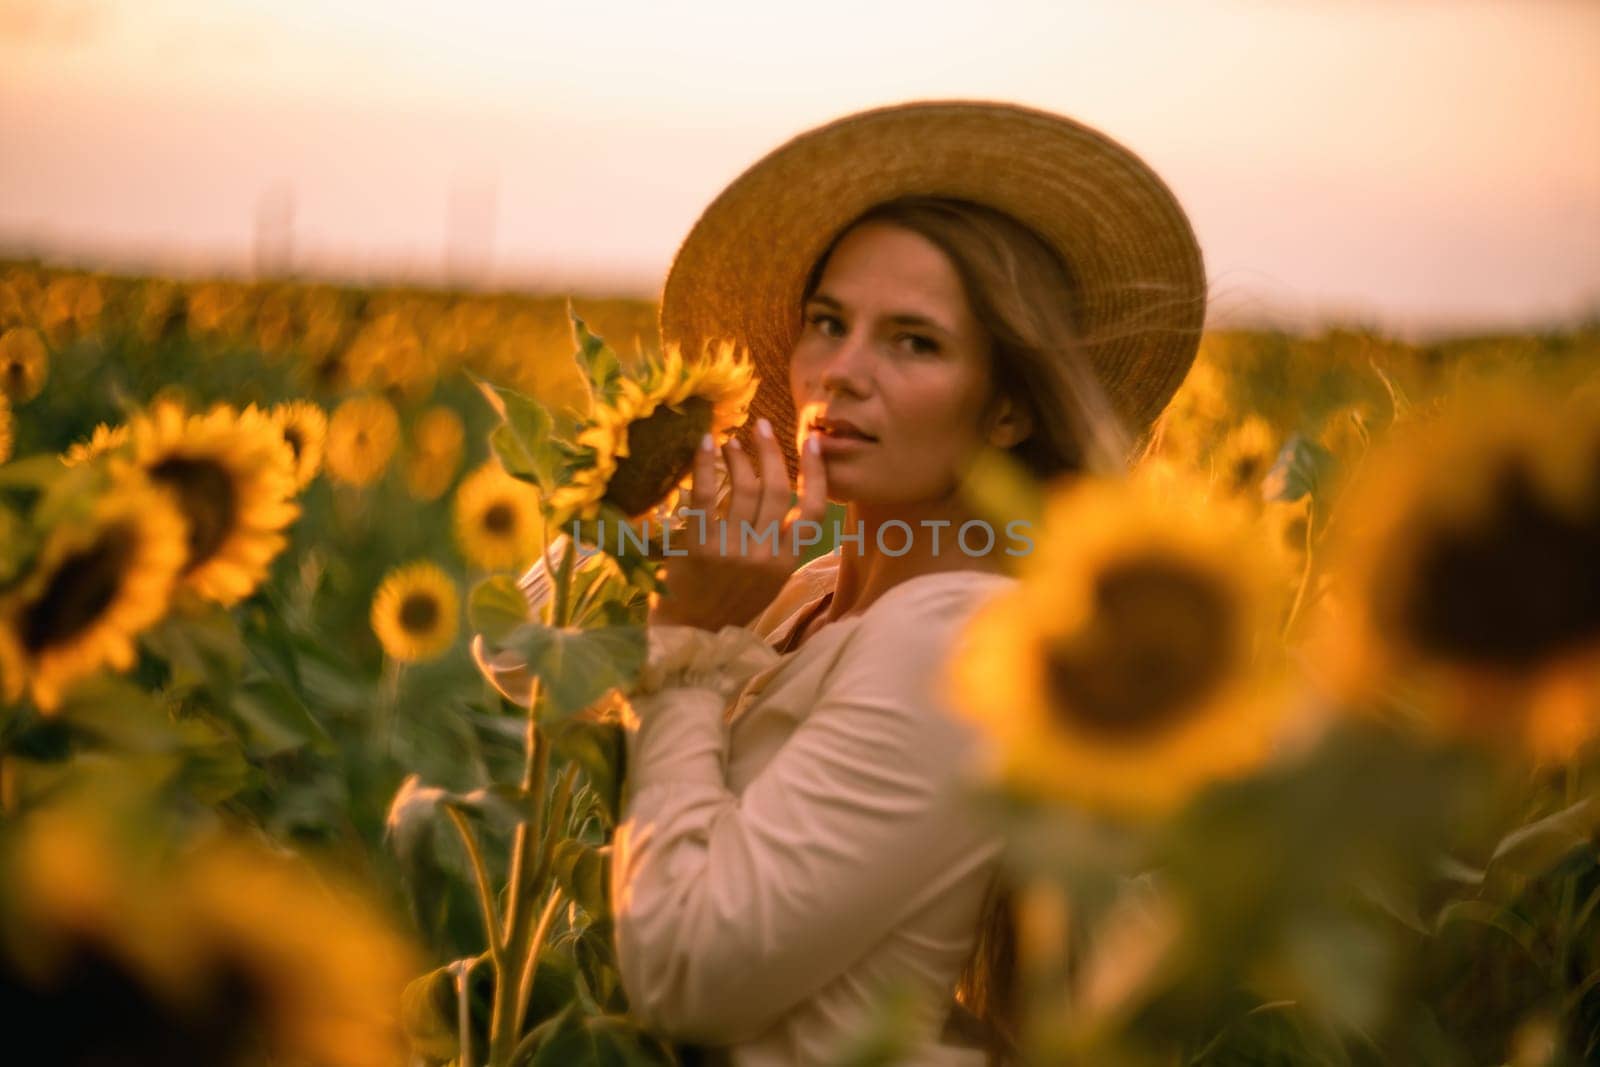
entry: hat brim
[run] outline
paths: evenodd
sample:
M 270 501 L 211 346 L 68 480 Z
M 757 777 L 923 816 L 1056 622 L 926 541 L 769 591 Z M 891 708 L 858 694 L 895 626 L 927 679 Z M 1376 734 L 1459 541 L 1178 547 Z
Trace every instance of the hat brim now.
M 781 443 L 792 484 L 797 474 L 794 410 L 787 365 L 801 326 L 800 300 L 809 270 L 841 229 L 875 204 L 911 194 L 962 198 L 1000 209 L 1030 227 L 1058 252 L 1077 282 L 1075 314 L 1092 365 L 1110 400 L 1135 439 L 1146 431 L 1183 380 L 1195 356 L 1204 324 L 1206 284 L 1201 251 L 1186 215 L 1167 185 L 1134 153 L 1098 131 L 1066 117 L 1010 104 L 975 101 L 935 101 L 897 105 L 857 113 L 800 134 L 749 167 L 706 208 L 677 251 L 659 303 L 661 340 L 694 357 L 705 344 L 727 339 L 749 350 L 761 381 L 741 436 L 746 441 L 756 418 L 769 418 Z

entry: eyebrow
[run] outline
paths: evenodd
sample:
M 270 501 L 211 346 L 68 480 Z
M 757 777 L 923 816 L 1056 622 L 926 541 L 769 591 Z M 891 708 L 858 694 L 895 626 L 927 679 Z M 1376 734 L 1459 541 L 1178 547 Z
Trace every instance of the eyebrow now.
M 928 328 L 953 337 L 953 332 L 947 327 L 924 316 L 906 312 L 901 312 L 887 316 L 891 324 Z M 836 310 L 843 310 L 844 306 L 840 301 L 824 293 L 815 293 L 806 304 L 821 304 Z

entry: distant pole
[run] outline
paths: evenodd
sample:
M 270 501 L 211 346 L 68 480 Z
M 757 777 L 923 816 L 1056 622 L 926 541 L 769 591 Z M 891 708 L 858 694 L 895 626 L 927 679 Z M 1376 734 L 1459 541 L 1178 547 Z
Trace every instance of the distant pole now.
M 281 182 L 266 189 L 258 199 L 255 223 L 254 267 L 256 278 L 290 275 L 293 265 L 294 192 L 291 183 Z
M 449 197 L 445 257 L 445 269 L 448 282 L 453 286 L 468 287 L 485 282 L 491 267 L 496 220 L 497 190 L 493 178 L 479 177 L 475 178 L 458 178 L 452 187 Z

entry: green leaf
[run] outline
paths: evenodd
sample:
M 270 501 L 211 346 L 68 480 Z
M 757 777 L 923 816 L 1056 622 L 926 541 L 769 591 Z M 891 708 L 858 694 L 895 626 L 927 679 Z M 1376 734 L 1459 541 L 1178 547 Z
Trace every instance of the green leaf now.
M 1335 466 L 1334 456 L 1315 441 L 1296 433 L 1289 436 L 1261 484 L 1262 498 L 1268 500 L 1293 501 L 1307 495 L 1316 496 L 1320 486 L 1325 485 Z
M 214 695 L 225 698 L 234 685 L 245 657 L 245 647 L 237 624 L 229 612 L 219 609 L 200 616 L 169 616 L 141 637 L 141 641 L 148 650 L 167 661 L 172 673 L 174 687 L 181 689 L 203 686 L 210 689 Z
M 455 981 L 451 964 L 426 973 L 412 980 L 404 989 L 401 1000 L 401 1023 L 412 1050 L 431 1064 L 443 1064 L 456 1056 L 458 1051 L 454 1006 L 456 999 Z
M 618 723 L 593 722 L 580 719 L 571 719 L 547 731 L 553 750 L 566 758 L 579 764 L 591 788 L 601 801 L 610 824 L 615 825 L 619 816 L 621 792 L 626 751 L 622 728 Z
M 606 915 L 608 867 L 607 858 L 600 850 L 576 840 L 564 839 L 557 843 L 552 859 L 552 871 L 568 897 L 592 917 L 598 918 Z
M 1487 871 L 1492 878 L 1501 879 L 1511 876 L 1529 878 L 1538 877 L 1575 848 L 1588 846 L 1600 825 L 1600 803 L 1593 797 L 1588 797 L 1566 808 L 1511 831 L 1497 845 L 1487 865 Z
M 495 384 L 467 372 L 502 423 L 491 432 L 490 445 L 506 471 L 538 485 L 542 492 L 549 493 L 559 485 L 558 472 L 563 454 L 553 450 L 554 417 L 546 406 L 519 391 Z
M 149 753 L 170 753 L 182 750 L 184 738 L 178 724 L 173 722 L 164 703 L 153 694 L 123 678 L 100 676 L 70 688 L 62 706 L 54 715 L 54 720 L 108 748 L 122 752 Z
M 569 316 L 573 325 L 573 335 L 576 346 L 575 359 L 591 388 L 591 393 L 608 399 L 612 394 L 616 383 L 622 376 L 622 365 L 614 351 L 600 338 L 590 332 L 584 322 L 571 307 L 569 302 Z
M 332 738 L 294 693 L 282 682 L 269 678 L 260 678 L 247 683 L 234 693 L 230 710 L 245 730 L 251 755 L 260 758 L 268 757 L 313 743 L 319 751 L 331 751 Z
M 500 647 L 519 652 L 529 674 L 541 680 L 541 720 L 548 723 L 558 722 L 587 708 L 613 689 L 630 686 L 643 662 L 646 650 L 644 628 L 636 626 L 614 626 L 595 629 L 558 628 L 529 623 L 510 633 Z
M 557 1014 L 575 999 L 576 965 L 568 954 L 553 946 L 547 945 L 541 949 L 527 1008 L 526 1020 L 528 1028 L 532 1029 Z
M 81 468 L 67 468 L 56 454 L 40 454 L 17 459 L 0 467 L 0 490 L 14 490 L 19 489 L 40 491 L 49 489 L 56 482 L 71 477 L 80 477 Z
M 473 630 L 481 634 L 489 645 L 495 645 L 507 638 L 515 629 L 529 621 L 529 604 L 515 577 L 508 575 L 497 575 L 479 582 L 470 593 L 467 606 L 469 622 Z

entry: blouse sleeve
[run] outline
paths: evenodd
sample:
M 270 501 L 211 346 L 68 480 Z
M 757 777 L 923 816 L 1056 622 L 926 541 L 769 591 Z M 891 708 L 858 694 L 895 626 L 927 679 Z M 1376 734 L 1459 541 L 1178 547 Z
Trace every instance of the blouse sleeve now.
M 729 791 L 724 770 L 727 740 L 721 694 L 700 686 L 669 687 L 634 697 L 639 729 L 630 767 L 634 787 L 614 842 L 612 891 L 620 974 L 634 1014 L 648 1027 L 681 1039 L 723 1044 L 752 1038 L 848 967 L 910 913 L 997 858 L 1000 843 L 980 827 L 959 785 L 972 737 L 945 705 L 939 680 L 949 646 L 975 604 L 981 585 L 925 582 L 898 592 L 896 602 L 866 615 L 832 664 L 813 710 L 740 797 Z

